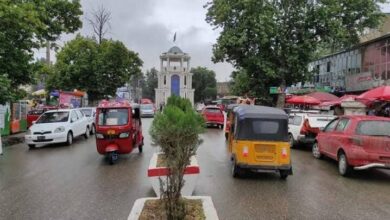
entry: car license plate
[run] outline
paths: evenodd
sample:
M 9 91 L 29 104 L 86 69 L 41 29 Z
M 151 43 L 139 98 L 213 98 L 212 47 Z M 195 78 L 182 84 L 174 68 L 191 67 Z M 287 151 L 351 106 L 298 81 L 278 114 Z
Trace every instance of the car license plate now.
M 39 136 L 38 135 L 37 140 L 45 140 L 45 136 Z

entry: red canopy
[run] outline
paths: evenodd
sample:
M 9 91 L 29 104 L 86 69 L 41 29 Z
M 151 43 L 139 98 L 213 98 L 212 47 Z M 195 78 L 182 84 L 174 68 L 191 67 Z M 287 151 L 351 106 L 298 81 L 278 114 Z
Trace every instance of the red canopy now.
M 341 105 L 341 102 L 347 99 L 354 98 L 352 99 L 356 98 L 356 95 L 345 95 L 339 98 L 339 99 L 335 101 L 331 101 L 323 102 L 319 105 L 321 106 L 330 106 Z
M 336 101 L 340 98 L 332 94 L 323 92 L 312 92 L 314 93 L 307 94 L 307 95 L 315 98 L 321 102 Z
M 315 98 L 310 96 L 305 95 L 303 96 L 294 96 L 286 101 L 286 103 L 293 104 L 300 104 L 313 105 L 317 105 L 321 103 L 321 101 Z
M 390 86 L 382 86 L 370 90 L 356 97 L 356 99 L 365 100 L 375 101 L 374 100 L 390 101 Z

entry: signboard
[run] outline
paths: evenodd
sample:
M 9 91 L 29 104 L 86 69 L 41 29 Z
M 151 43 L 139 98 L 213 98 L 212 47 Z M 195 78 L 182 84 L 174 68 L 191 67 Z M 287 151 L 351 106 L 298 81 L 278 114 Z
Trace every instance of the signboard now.
M 73 95 L 74 94 L 65 93 L 61 92 L 59 95 L 59 104 L 62 105 L 69 106 L 75 108 L 81 107 L 81 98 Z
M 279 94 L 283 93 L 282 89 L 280 88 L 282 87 L 270 87 L 270 91 L 269 89 L 270 94 Z
M 6 106 L 2 105 L 0 105 L 0 129 L 4 128 L 5 120 L 5 115 L 7 110 Z
M 380 79 L 380 75 L 378 78 L 374 78 L 371 73 L 372 72 L 364 72 L 358 74 L 350 75 L 346 76 L 346 91 L 363 91 L 371 89 L 378 86 L 382 85 L 383 81 Z

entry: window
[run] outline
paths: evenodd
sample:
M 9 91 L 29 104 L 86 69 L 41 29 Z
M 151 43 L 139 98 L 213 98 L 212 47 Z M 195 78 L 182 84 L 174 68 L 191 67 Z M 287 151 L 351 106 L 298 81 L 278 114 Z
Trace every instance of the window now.
M 86 117 L 91 117 L 92 115 L 92 109 L 82 109 L 81 111 L 83 112 Z
M 329 60 L 327 63 L 327 72 L 330 72 L 331 70 L 331 63 Z
M 77 110 L 76 109 L 77 116 L 78 114 L 78 119 L 80 119 L 84 117 L 84 115 L 81 111 Z
M 49 113 L 45 113 L 39 117 L 39 118 L 36 123 L 38 124 L 43 123 L 48 123 L 63 122 L 67 122 L 68 120 L 69 112 L 47 112 Z
M 77 121 L 78 119 L 78 117 L 76 111 L 72 111 L 71 114 L 71 122 Z
M 294 125 L 300 125 L 302 121 L 302 116 L 295 116 L 292 123 Z
M 360 122 L 359 122 L 356 128 L 356 134 L 362 135 L 375 136 L 390 136 L 390 122 L 388 121 L 362 121 Z
M 184 85 L 186 85 L 187 84 L 186 75 L 184 78 Z
M 340 132 L 344 131 L 348 124 L 349 120 L 350 119 L 341 119 L 337 125 L 336 129 L 334 130 L 336 131 L 340 131 Z
M 332 121 L 325 127 L 324 131 L 327 132 L 333 131 L 338 121 L 338 119 L 336 119 Z
M 266 140 L 279 141 L 286 141 L 288 131 L 287 127 L 287 120 L 269 119 L 258 119 L 246 118 L 248 119 L 239 120 L 239 124 L 237 130 L 238 128 L 236 135 L 238 140 L 261 140 L 268 141 Z
M 101 125 L 111 126 L 116 125 L 126 125 L 128 122 L 128 109 L 102 109 L 100 115 L 99 113 L 99 117 L 98 124 Z
M 166 76 L 164 74 L 164 85 L 166 85 Z
M 220 114 L 221 113 L 222 114 L 221 110 L 218 108 L 207 108 L 206 107 L 205 112 L 210 113 L 215 113 Z

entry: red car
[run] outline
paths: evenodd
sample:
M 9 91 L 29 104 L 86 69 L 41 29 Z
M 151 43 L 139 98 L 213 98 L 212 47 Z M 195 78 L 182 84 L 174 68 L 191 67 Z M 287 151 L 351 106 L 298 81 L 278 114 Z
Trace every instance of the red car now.
M 202 114 L 203 116 L 208 127 L 209 126 L 216 126 L 222 129 L 224 124 L 224 115 L 221 109 L 217 106 L 207 106 L 203 109 Z
M 343 176 L 350 174 L 354 170 L 363 170 L 373 168 L 379 168 L 390 169 L 390 118 L 371 116 L 342 116 L 331 121 L 317 136 L 312 149 L 313 156 L 319 160 L 323 155 L 338 161 L 339 173 Z

